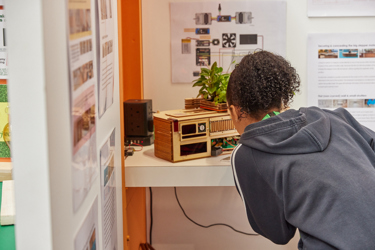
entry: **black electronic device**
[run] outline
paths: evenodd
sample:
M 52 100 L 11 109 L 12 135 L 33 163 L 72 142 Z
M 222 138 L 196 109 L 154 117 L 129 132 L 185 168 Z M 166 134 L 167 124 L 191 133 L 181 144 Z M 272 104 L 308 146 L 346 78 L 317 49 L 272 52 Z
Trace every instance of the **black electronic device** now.
M 125 139 L 135 137 L 140 139 L 135 139 L 141 141 L 142 137 L 144 142 L 153 142 L 153 139 L 144 139 L 145 138 L 153 138 L 153 122 L 152 103 L 152 99 L 129 99 L 123 103 L 124 107 L 124 115 L 125 135 Z M 145 143 L 141 145 L 146 145 Z
M 210 66 L 211 64 L 211 58 L 210 48 L 197 48 L 196 51 L 196 66 Z
M 125 139 L 125 145 L 140 144 L 138 145 L 147 146 L 152 145 L 154 143 L 154 139 L 153 135 L 149 136 L 142 137 L 136 136 L 126 136 Z
M 257 34 L 240 34 L 240 44 L 257 44 L 258 42 L 258 38 Z
M 210 46 L 210 42 L 211 44 L 210 40 L 196 40 L 196 47 L 206 47 Z
M 195 32 L 197 35 L 210 34 L 210 29 L 208 28 L 196 28 Z

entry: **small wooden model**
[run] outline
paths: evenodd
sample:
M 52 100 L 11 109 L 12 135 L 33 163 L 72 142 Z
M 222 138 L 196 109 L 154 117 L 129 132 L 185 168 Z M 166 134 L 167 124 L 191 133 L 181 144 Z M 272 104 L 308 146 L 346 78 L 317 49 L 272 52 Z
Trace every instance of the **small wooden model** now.
M 176 162 L 206 157 L 210 157 L 212 147 L 220 146 L 228 150 L 232 149 L 236 146 L 239 135 L 235 129 L 232 120 L 227 112 L 220 112 L 201 109 L 184 109 L 167 111 L 154 114 L 155 152 L 155 156 L 172 162 Z

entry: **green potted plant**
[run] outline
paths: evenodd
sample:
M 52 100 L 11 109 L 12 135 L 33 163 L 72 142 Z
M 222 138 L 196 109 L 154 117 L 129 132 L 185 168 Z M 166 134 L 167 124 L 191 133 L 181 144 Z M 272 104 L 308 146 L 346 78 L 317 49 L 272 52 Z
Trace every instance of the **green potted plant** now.
M 200 87 L 199 93 L 198 93 L 197 97 L 202 97 L 205 101 L 200 103 L 205 105 L 202 106 L 207 106 L 211 107 L 216 106 L 216 109 L 226 108 L 226 93 L 227 88 L 230 76 L 230 73 L 223 73 L 223 67 L 217 67 L 217 62 L 214 62 L 211 68 L 201 68 L 201 72 L 199 78 L 193 81 L 193 87 Z M 215 104 L 211 106 L 208 102 Z M 219 105 L 224 103 L 225 105 Z

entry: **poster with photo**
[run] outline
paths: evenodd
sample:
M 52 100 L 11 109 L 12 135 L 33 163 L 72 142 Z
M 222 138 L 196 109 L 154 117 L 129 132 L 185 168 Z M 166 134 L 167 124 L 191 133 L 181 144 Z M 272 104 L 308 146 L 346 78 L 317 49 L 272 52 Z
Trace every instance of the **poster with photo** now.
M 92 22 L 94 13 L 90 0 L 68 0 L 69 29 L 68 38 L 70 85 L 71 114 L 72 148 L 72 174 L 73 210 L 77 210 L 85 198 L 99 172 L 97 161 L 96 144 L 96 85 L 97 81 L 94 63 L 95 55 L 93 48 Z
M 6 43 L 5 28 L 5 21 L 6 21 L 3 8 L 0 11 L 0 79 L 7 79 L 8 77 L 8 60 Z M 2 5 L 1 2 L 0 5 Z
M 100 249 L 97 247 L 98 245 L 98 199 L 96 196 L 96 198 L 80 228 L 75 237 L 74 242 L 74 250 L 93 250 Z
M 98 102 L 99 118 L 101 118 L 108 108 L 113 104 L 114 86 L 114 55 L 113 51 L 114 33 L 114 28 L 113 11 L 112 7 L 113 5 L 112 0 L 97 0 L 97 7 L 98 14 L 96 19 L 97 21 L 96 28 L 97 26 L 97 41 L 99 41 L 99 46 L 97 47 L 98 69 Z
M 308 37 L 308 105 L 332 110 L 341 107 L 347 109 L 359 122 L 370 129 L 375 130 L 375 33 L 357 33 L 331 34 L 310 34 Z
M 112 133 L 101 148 L 100 153 L 101 179 L 102 209 L 102 222 L 103 228 L 102 232 L 103 250 L 110 250 L 117 249 L 117 229 L 116 188 L 116 184 L 115 180 L 116 176 L 116 169 L 114 161 L 115 149 L 115 129 L 113 129 Z
M 283 0 L 279 1 L 247 1 L 237 2 L 233 1 L 221 2 L 174 2 L 170 3 L 171 27 L 171 51 L 172 83 L 182 83 L 191 82 L 198 78 L 202 68 L 211 67 L 216 61 L 218 66 L 223 68 L 224 72 L 232 72 L 236 64 L 240 62 L 244 56 L 255 51 L 257 49 L 262 49 L 267 50 L 285 57 L 286 55 L 286 1 Z
M 308 0 L 308 17 L 322 17 L 343 16 L 375 16 L 375 0 Z

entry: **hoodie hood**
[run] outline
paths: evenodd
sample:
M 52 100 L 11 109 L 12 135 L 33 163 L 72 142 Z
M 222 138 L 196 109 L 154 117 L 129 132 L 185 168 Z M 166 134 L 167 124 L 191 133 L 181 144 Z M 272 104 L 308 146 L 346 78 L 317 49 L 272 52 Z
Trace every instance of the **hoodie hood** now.
M 324 111 L 316 107 L 311 107 L 309 108 L 302 108 L 299 110 L 288 110 L 278 115 L 256 123 L 251 124 L 246 127 L 244 132 L 241 136 L 239 143 L 260 151 L 276 154 L 288 154 L 292 155 L 319 152 L 324 151 L 329 144 L 331 132 L 330 123 L 330 119 Z

